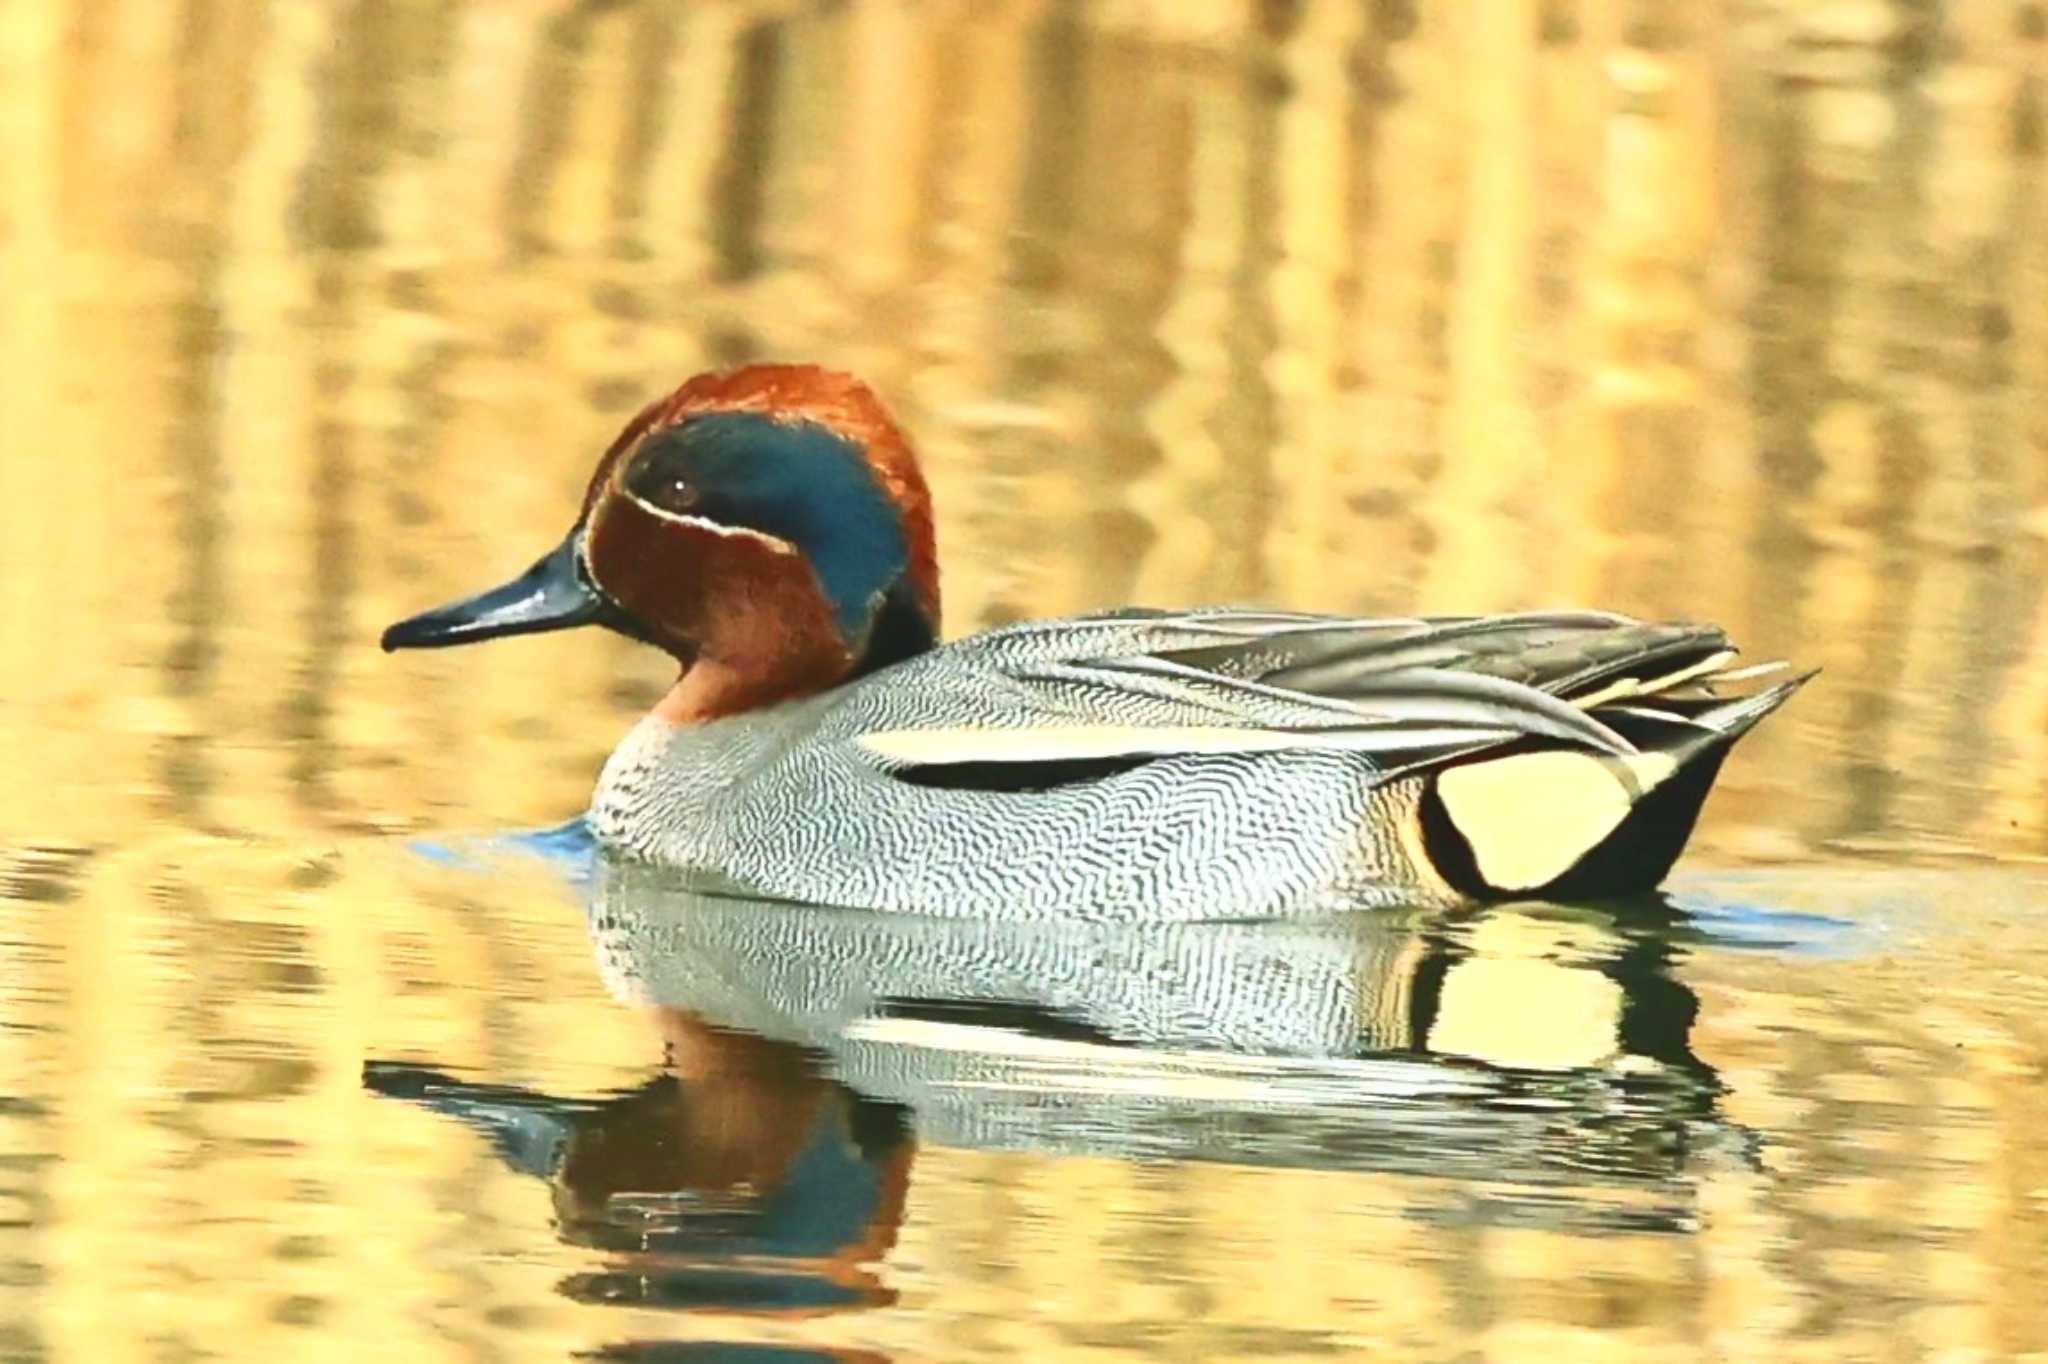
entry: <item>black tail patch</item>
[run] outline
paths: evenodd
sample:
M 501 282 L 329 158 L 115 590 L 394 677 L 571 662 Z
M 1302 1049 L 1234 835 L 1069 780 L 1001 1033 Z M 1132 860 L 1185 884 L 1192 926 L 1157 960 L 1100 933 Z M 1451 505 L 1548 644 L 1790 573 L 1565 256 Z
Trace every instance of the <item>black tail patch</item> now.
M 1652 891 L 1667 875 L 1689 839 L 1707 795 L 1732 744 L 1724 740 L 1684 761 L 1680 768 L 1638 800 L 1612 831 L 1561 875 L 1538 888 L 1505 892 L 1485 882 L 1469 841 L 1452 820 L 1439 792 L 1435 773 L 1429 777 L 1419 803 L 1418 814 L 1424 850 L 1438 874 L 1457 892 L 1481 900 L 1536 898 L 1601 899 Z
M 1612 833 L 1584 855 L 1570 870 L 1542 890 L 1544 895 L 1561 898 L 1598 899 L 1643 892 L 1654 889 L 1670 871 L 1692 833 L 1708 793 L 1731 746 L 1722 743 L 1698 755 L 1638 800 Z

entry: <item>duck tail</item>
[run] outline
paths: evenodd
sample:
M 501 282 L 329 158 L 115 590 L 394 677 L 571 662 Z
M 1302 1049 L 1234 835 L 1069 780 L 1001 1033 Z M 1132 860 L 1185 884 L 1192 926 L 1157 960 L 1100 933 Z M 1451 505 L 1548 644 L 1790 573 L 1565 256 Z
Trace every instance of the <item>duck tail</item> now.
M 1653 889 L 1669 872 L 1692 834 L 1701 810 L 1723 762 L 1735 743 L 1800 689 L 1818 670 L 1810 670 L 1747 696 L 1717 701 L 1688 715 L 1686 725 L 1629 725 L 1627 717 L 1620 717 L 1624 732 L 1646 752 L 1666 755 L 1676 764 L 1668 776 L 1646 789 L 1614 831 L 1588 851 L 1548 892 L 1567 897 L 1602 897 L 1640 893 Z
M 1578 899 L 1620 897 L 1652 890 L 1667 875 L 1688 840 L 1722 763 L 1735 742 L 1787 700 L 1815 674 L 1810 671 L 1743 695 L 1725 696 L 1704 685 L 1681 692 L 1595 704 L 1591 713 L 1637 747 L 1637 754 L 1623 758 L 1553 748 L 1476 756 L 1432 774 L 1420 810 L 1426 846 L 1440 873 L 1459 891 L 1486 900 L 1525 895 Z M 1714 683 L 1743 682 L 1777 669 L 1751 669 L 1714 678 Z

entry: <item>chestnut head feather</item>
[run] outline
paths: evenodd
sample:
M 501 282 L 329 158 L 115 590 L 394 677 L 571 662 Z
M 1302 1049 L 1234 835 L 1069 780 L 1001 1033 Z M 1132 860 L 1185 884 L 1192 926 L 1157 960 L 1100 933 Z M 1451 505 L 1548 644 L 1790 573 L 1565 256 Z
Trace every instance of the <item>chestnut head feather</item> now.
M 385 648 L 426 647 L 591 623 L 604 624 L 670 651 L 688 670 L 709 664 L 730 678 L 721 707 L 735 708 L 813 691 L 927 648 L 937 637 L 940 605 L 930 493 L 904 436 L 869 389 L 851 377 L 808 366 L 762 365 L 694 377 L 635 416 L 598 461 L 575 526 L 562 545 L 512 584 L 392 626 L 383 637 Z

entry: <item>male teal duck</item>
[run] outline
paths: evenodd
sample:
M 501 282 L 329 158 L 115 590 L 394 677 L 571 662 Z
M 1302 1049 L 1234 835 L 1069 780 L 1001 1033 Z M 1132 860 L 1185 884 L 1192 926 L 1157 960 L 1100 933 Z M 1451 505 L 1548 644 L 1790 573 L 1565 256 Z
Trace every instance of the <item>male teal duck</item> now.
M 682 665 L 678 682 L 605 764 L 588 820 L 606 847 L 748 895 L 889 910 L 986 917 L 1246 918 L 1399 902 L 1618 895 L 1653 888 L 1676 860 L 1728 748 L 1807 678 L 1759 682 L 1785 665 L 1740 668 L 1721 629 L 1578 611 L 1363 620 L 1258 609 L 1130 610 L 1002 627 L 943 645 L 931 500 L 909 444 L 871 391 L 853 378 L 805 366 L 754 366 L 695 377 L 633 418 L 599 461 L 575 524 L 561 544 L 512 583 L 389 627 L 385 649 L 447 645 L 597 623 L 668 651 Z

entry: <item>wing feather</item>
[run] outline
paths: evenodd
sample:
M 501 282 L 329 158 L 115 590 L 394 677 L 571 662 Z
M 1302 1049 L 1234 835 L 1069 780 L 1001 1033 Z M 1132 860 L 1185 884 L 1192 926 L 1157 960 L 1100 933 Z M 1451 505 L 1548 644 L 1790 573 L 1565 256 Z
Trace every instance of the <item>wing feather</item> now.
M 877 713 L 853 738 L 885 768 L 984 763 L 1012 766 L 1203 754 L 1336 750 L 1366 755 L 1388 776 L 1442 765 L 1505 745 L 1566 747 L 1626 759 L 1638 753 L 1636 740 L 1672 725 L 1711 736 L 1740 701 L 1714 691 L 1720 683 L 1764 675 L 1758 669 L 1729 670 L 1734 653 L 1721 630 L 1710 626 L 1646 623 L 1605 612 L 1553 611 L 1491 616 L 1365 619 L 1246 609 L 1181 612 L 1137 610 L 1004 627 L 939 651 L 958 660 L 955 671 L 935 672 L 919 685 L 927 707 L 914 719 Z

